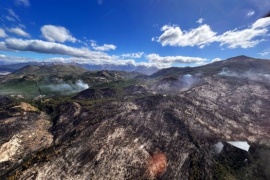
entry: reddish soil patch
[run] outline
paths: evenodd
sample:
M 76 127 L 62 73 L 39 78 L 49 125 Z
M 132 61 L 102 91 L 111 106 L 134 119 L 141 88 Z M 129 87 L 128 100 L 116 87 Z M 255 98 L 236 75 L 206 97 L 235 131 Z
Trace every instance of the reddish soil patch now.
M 167 159 L 164 153 L 155 153 L 148 159 L 147 166 L 147 174 L 150 179 L 151 177 L 151 179 L 161 175 L 166 171 L 167 165 Z

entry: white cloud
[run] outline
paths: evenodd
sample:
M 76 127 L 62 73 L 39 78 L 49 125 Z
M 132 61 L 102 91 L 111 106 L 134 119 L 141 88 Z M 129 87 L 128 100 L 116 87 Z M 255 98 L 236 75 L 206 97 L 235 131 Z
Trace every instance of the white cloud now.
M 9 51 L 9 49 L 7 49 L 5 42 L 0 42 L 0 50 L 7 51 Z
M 270 47 L 269 49 L 266 49 L 258 54 L 261 56 L 266 56 L 270 55 Z
M 66 28 L 61 26 L 47 25 L 43 25 L 45 26 L 41 27 L 42 36 L 47 40 L 53 42 L 60 42 L 62 43 L 68 41 L 73 42 L 73 43 L 77 41 L 76 38 L 74 38 Z
M 196 20 L 197 23 L 202 24 L 205 19 L 201 18 L 197 21 Z
M 1 42 L 0 43 L 0 50 L 21 52 L 24 51 L 39 53 L 63 55 L 65 57 L 56 57 L 48 59 L 43 59 L 43 61 L 49 62 L 53 62 L 58 61 L 67 63 L 69 62 L 86 63 L 96 65 L 103 65 L 107 64 L 120 65 L 129 65 L 131 64 L 137 66 L 157 67 L 160 68 L 170 67 L 174 63 L 202 63 L 206 61 L 206 59 L 198 57 L 174 56 L 168 56 L 162 57 L 157 54 L 149 54 L 145 56 L 148 62 L 136 62 L 134 59 L 140 56 L 143 56 L 143 52 L 125 54 L 124 57 L 120 56 L 108 55 L 107 53 L 98 51 L 92 51 L 87 48 L 77 48 L 58 43 L 32 39 L 33 40 L 28 40 L 16 38 L 8 38 Z M 22 61 L 32 61 L 36 59 L 31 59 L 15 57 L 3 57 L 4 60 L 12 62 L 12 59 L 17 62 Z M 131 59 L 125 59 L 129 57 Z
M 256 46 L 260 42 L 264 41 L 263 37 L 267 35 L 268 31 L 268 26 L 270 26 L 270 17 L 267 18 L 262 18 L 253 23 L 250 27 L 240 30 L 238 29 L 230 30 L 220 35 L 213 31 L 209 26 L 205 24 L 198 27 L 199 28 L 192 29 L 188 31 L 182 31 L 179 26 L 174 26 L 166 25 L 162 27 L 163 34 L 159 36 L 159 37 L 155 39 L 158 42 L 163 46 L 182 46 L 180 47 L 192 46 L 190 47 L 196 46 L 200 48 L 204 48 L 205 46 L 210 44 L 216 42 L 220 43 L 220 47 L 225 45 L 229 48 L 248 48 Z
M 115 45 L 111 44 L 105 44 L 101 46 L 98 46 L 95 41 L 92 41 L 91 44 L 91 46 L 94 50 L 99 51 L 106 51 L 115 50 L 117 47 Z
M 4 38 L 7 37 L 7 36 L 4 29 L 0 28 L 0 38 Z
M 15 0 L 15 4 L 21 6 L 21 5 L 25 7 L 29 7 L 30 5 L 30 4 L 29 0 Z
M 144 52 L 138 52 L 136 53 L 132 53 L 122 54 L 121 57 L 126 58 L 136 58 L 134 59 L 141 58 L 144 54 Z
M 145 56 L 149 61 L 151 63 L 156 63 L 158 67 L 161 66 L 171 66 L 172 63 L 193 63 L 204 62 L 208 59 L 197 57 L 179 56 L 163 56 L 165 57 L 160 56 L 157 54 L 149 54 Z
M 262 18 L 253 23 L 251 27 L 241 30 L 236 29 L 231 31 L 228 31 L 217 37 L 217 41 L 220 42 L 220 46 L 227 45 L 229 49 L 230 48 L 235 48 L 239 47 L 244 48 L 248 48 L 253 47 L 260 43 L 260 42 L 264 41 L 263 37 L 267 35 L 268 32 L 268 28 L 267 28 L 270 24 L 270 18 Z
M 253 16 L 255 13 L 255 12 L 256 11 L 252 10 L 248 12 L 247 15 L 249 17 Z
M 257 37 L 261 37 L 260 36 L 266 35 L 266 34 L 268 30 L 266 29 L 246 29 L 242 30 L 238 30 L 228 31 L 223 34 L 220 36 L 218 36 L 217 41 L 221 43 L 220 44 L 221 46 L 226 45 L 231 49 L 239 47 L 242 48 L 248 48 L 253 47 L 262 41 L 263 41 L 263 39 L 259 39 L 253 40 Z
M 0 50 L 26 51 L 34 52 L 39 53 L 52 54 L 65 55 L 72 56 L 69 58 L 54 58 L 50 60 L 52 60 L 76 62 L 96 64 L 117 64 L 121 65 L 128 64 L 135 64 L 135 60 L 127 60 L 119 59 L 119 57 L 115 56 L 111 56 L 103 52 L 96 51 L 92 51 L 86 48 L 76 48 L 72 47 L 62 44 L 53 42 L 49 42 L 40 40 L 26 40 L 14 38 L 9 38 L 4 41 L 5 42 L 0 42 Z
M 66 58 L 62 57 L 56 57 L 42 60 L 48 62 L 55 62 L 70 63 L 74 62 L 83 64 L 100 65 L 110 64 L 111 65 L 130 65 L 128 64 L 136 65 L 136 62 L 133 60 L 126 60 L 118 59 L 112 56 L 111 55 L 110 59 L 105 60 L 97 59 L 85 58 L 79 57 L 81 58 L 71 57 Z
M 151 67 L 155 67 L 160 69 L 163 68 L 167 68 L 171 66 L 170 64 L 166 63 L 161 63 L 147 62 L 136 62 L 136 64 L 134 65 L 139 66 L 143 66 L 151 68 Z
M 10 8 L 8 9 L 7 10 L 9 14 L 10 15 L 6 17 L 7 19 L 11 21 L 16 21 L 14 20 L 20 21 L 20 19 L 18 15 L 11 9 Z
M 269 26 L 270 24 L 270 17 L 265 17 L 267 18 L 262 18 L 257 20 L 256 22 L 252 24 L 252 29 L 265 28 Z
M 157 40 L 157 42 L 159 42 L 164 46 L 170 45 L 171 46 L 179 46 L 183 47 L 188 46 L 194 46 L 203 47 L 213 42 L 216 34 L 216 32 L 213 32 L 211 29 L 208 25 L 202 25 L 195 29 L 193 29 L 189 31 L 183 31 L 179 28 L 181 27 L 175 26 L 166 25 L 162 27 L 161 31 L 165 31 L 164 32 Z
M 29 51 L 33 52 L 51 54 L 55 54 L 68 55 L 76 57 L 82 57 L 95 58 L 97 57 L 106 58 L 109 56 L 108 55 L 104 53 L 91 51 L 85 48 L 76 48 L 61 44 L 60 43 L 50 42 L 39 40 L 26 40 L 14 38 L 9 38 L 5 40 L 4 44 L 6 48 L 6 49 L 22 51 Z
M 223 60 L 220 58 L 215 58 L 210 62 L 214 63 L 212 62 L 217 62 Z
M 19 36 L 21 36 L 25 37 L 30 38 L 30 35 L 26 32 L 20 28 L 19 27 L 15 28 L 10 28 L 6 30 L 8 31 L 15 34 Z

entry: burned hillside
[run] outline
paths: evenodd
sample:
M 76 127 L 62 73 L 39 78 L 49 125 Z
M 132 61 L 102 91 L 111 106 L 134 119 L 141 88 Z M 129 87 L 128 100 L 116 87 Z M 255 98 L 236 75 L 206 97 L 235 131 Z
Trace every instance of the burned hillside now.
M 125 78 L 118 77 L 114 80 L 95 84 L 87 83 L 91 87 L 78 93 L 65 96 L 50 98 L 44 97 L 38 100 L 28 99 L 17 99 L 13 97 L 1 97 L 0 112 L 6 115 L 1 118 L 1 136 L 0 157 L 3 157 L 0 163 L 0 175 L 2 179 L 12 178 L 17 179 L 269 179 L 270 137 L 269 111 L 270 105 L 270 86 L 269 81 L 264 81 L 260 78 L 252 78 L 244 73 L 253 71 L 255 75 L 268 73 L 263 70 L 259 73 L 252 69 L 252 65 L 244 66 L 249 68 L 242 71 L 233 69 L 234 64 L 261 63 L 262 60 L 246 60 L 242 58 L 219 62 L 198 68 L 178 69 L 163 70 L 155 75 Z M 99 72 L 94 77 L 101 77 L 112 78 L 118 72 Z M 234 76 L 222 74 L 223 68 L 236 72 Z M 266 70 L 270 64 L 263 62 L 263 66 Z M 247 145 L 248 149 L 237 145 Z

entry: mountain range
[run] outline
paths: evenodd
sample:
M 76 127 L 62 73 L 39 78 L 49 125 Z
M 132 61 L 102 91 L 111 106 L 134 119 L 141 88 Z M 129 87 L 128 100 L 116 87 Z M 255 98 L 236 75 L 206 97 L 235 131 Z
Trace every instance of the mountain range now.
M 270 120 L 270 61 L 256 59 L 244 56 L 240 56 L 198 67 L 174 67 L 160 70 L 150 75 L 146 75 L 139 72 L 102 70 L 90 71 L 84 68 L 69 64 L 45 65 L 28 65 L 0 78 L 0 179 L 176 179 L 270 179 Z
M 136 66 L 131 64 L 125 65 L 116 65 L 108 64 L 98 65 L 86 64 L 72 63 L 52 62 L 33 62 L 13 63 L 1 63 L 1 59 L 0 61 L 0 73 L 11 72 L 13 72 L 23 67 L 30 65 L 40 66 L 47 65 L 65 65 L 65 64 L 78 66 L 92 71 L 105 70 L 111 70 L 126 71 L 130 72 L 134 71 L 150 75 L 151 74 L 159 70 L 158 68 L 154 67 L 149 67 L 141 65 L 140 66 Z

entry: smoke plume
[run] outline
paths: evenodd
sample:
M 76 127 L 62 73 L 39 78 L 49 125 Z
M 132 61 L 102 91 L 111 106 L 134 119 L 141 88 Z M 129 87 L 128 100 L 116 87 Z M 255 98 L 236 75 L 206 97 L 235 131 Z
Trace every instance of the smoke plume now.
M 51 91 L 58 92 L 65 94 L 78 92 L 89 88 L 89 85 L 85 83 L 81 80 L 79 80 L 74 83 L 76 84 L 68 83 L 52 84 L 45 86 L 42 88 L 47 88 Z
M 166 77 L 152 85 L 151 90 L 156 91 L 162 93 L 167 93 L 171 94 L 173 93 L 177 93 L 188 90 L 193 87 L 197 85 L 200 81 L 199 75 L 197 75 L 185 74 L 185 75 L 177 77 Z
M 218 75 L 223 76 L 232 77 L 247 78 L 251 80 L 262 81 L 266 80 L 270 80 L 270 74 L 265 73 L 261 73 L 249 71 L 243 72 L 242 73 L 230 70 L 227 68 L 223 68 L 221 72 L 219 73 L 218 74 Z

